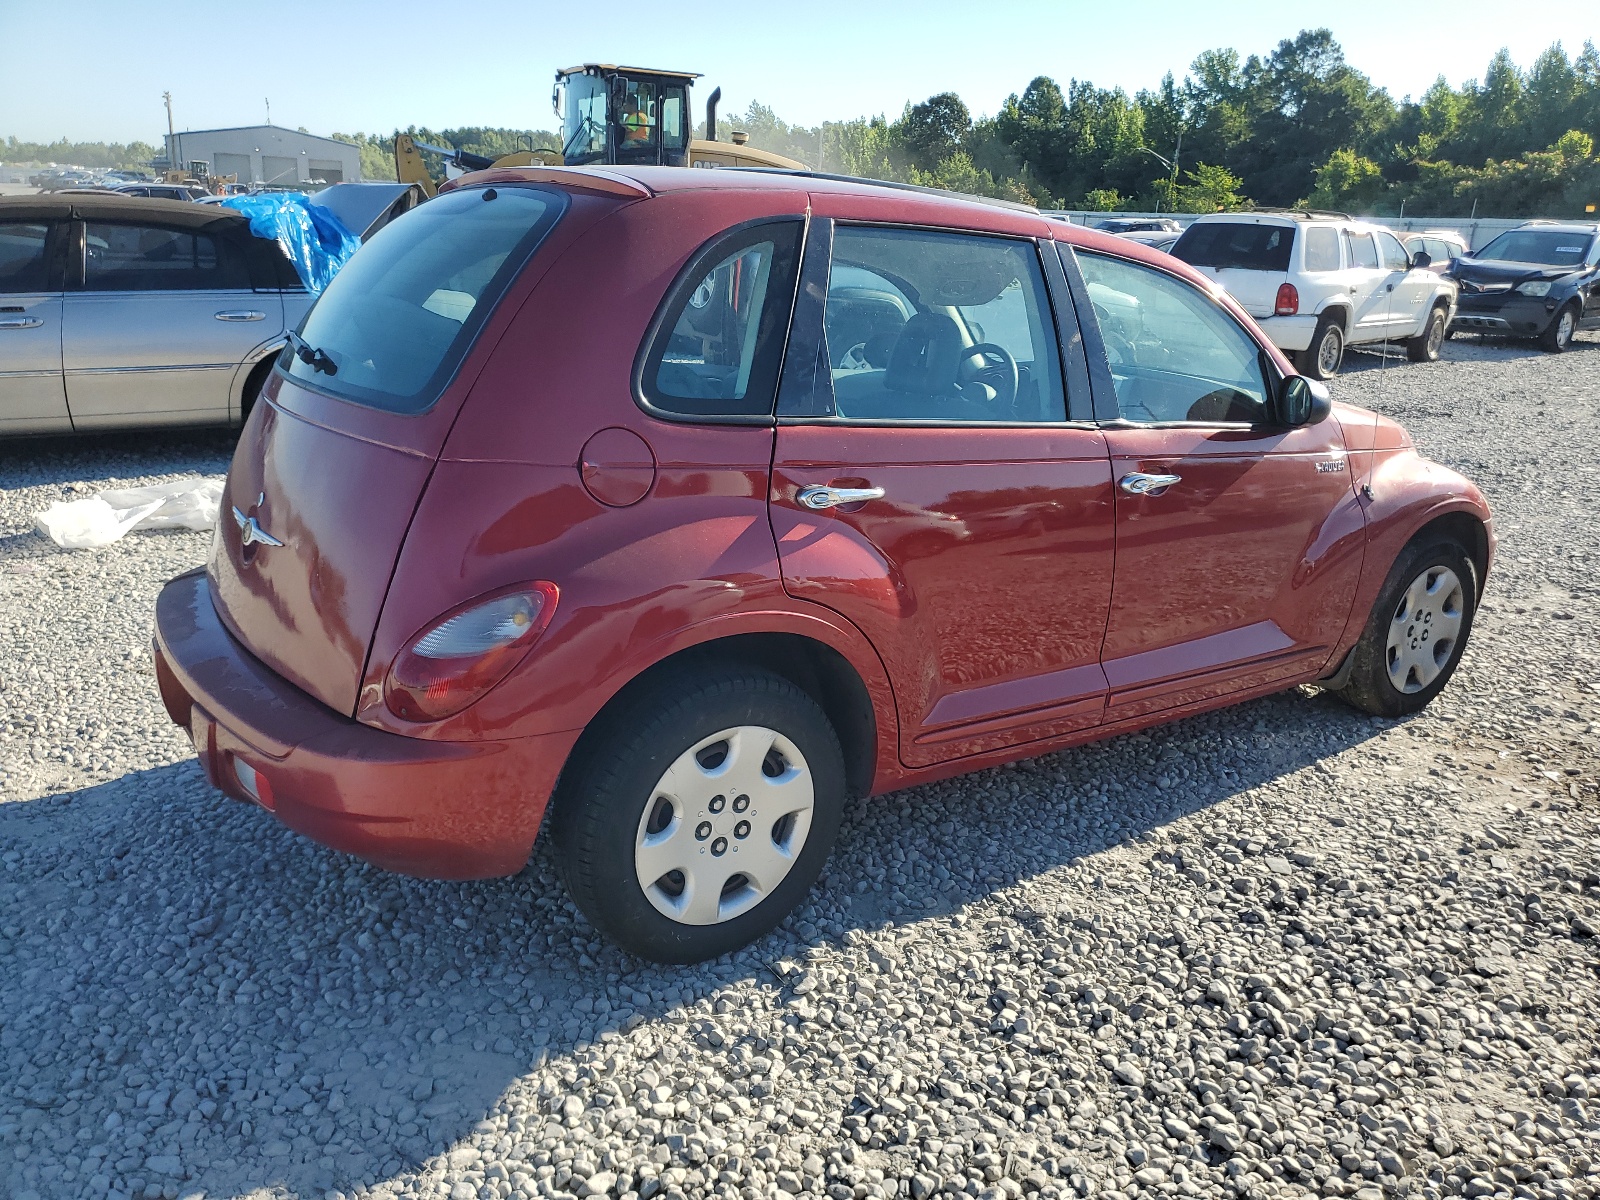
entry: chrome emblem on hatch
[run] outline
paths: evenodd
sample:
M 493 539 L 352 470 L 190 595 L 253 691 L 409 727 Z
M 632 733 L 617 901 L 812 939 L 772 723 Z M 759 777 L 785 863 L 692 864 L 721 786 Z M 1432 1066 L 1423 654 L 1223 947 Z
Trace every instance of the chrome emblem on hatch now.
M 1343 458 L 1316 462 L 1315 468 L 1318 473 L 1341 473 L 1347 468 Z
M 257 545 L 273 547 L 281 547 L 284 543 L 265 530 L 253 515 L 247 515 L 236 506 L 232 506 L 232 515 L 240 530 L 240 540 L 242 548 Z M 258 497 L 257 506 L 264 502 L 264 493 Z

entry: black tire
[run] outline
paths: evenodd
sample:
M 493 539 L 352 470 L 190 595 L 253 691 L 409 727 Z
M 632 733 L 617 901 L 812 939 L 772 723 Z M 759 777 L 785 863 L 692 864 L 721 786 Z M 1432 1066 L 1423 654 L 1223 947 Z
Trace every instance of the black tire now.
M 241 428 L 248 420 L 251 413 L 277 358 L 277 353 L 269 355 L 253 367 L 245 382 L 241 393 L 240 410 L 240 424 Z
M 1440 693 L 1453 674 L 1468 642 L 1481 584 L 1469 553 L 1457 542 L 1449 540 L 1430 541 L 1408 547 L 1395 562 L 1355 649 L 1350 678 L 1339 694 L 1352 705 L 1373 715 L 1396 717 L 1420 711 Z M 1410 691 L 1396 686 L 1390 670 L 1390 631 L 1408 590 L 1425 573 L 1441 568 L 1449 569 L 1459 582 L 1462 590 L 1459 628 L 1436 677 Z
M 1431 311 L 1422 331 L 1417 337 L 1406 339 L 1404 343 L 1408 360 L 1412 362 L 1433 362 L 1439 359 L 1443 342 L 1446 337 L 1447 314 L 1445 307 L 1436 305 Z
M 575 903 L 602 934 L 632 955 L 662 963 L 696 963 L 742 947 L 771 931 L 804 899 L 819 875 L 837 835 L 847 796 L 847 777 L 838 737 L 819 704 L 790 681 L 757 668 L 702 668 L 659 681 L 606 713 L 585 735 L 576 760 L 564 773 L 555 798 L 551 832 L 561 871 Z M 797 748 L 811 774 L 813 802 L 808 832 L 781 881 L 751 907 L 715 924 L 689 924 L 663 914 L 646 894 L 635 868 L 636 839 L 646 837 L 648 812 L 663 802 L 654 794 L 669 769 L 705 738 L 742 726 L 775 730 Z M 677 818 L 703 824 L 704 813 L 676 813 Z
M 1554 315 L 1549 325 L 1538 339 L 1541 349 L 1551 353 L 1562 353 L 1569 347 L 1576 332 L 1580 314 L 1577 305 L 1568 303 Z
M 1345 345 L 1343 326 L 1334 315 L 1325 313 L 1319 318 L 1309 347 L 1295 355 L 1296 366 L 1304 376 L 1318 380 L 1327 380 L 1336 377 L 1342 364 Z

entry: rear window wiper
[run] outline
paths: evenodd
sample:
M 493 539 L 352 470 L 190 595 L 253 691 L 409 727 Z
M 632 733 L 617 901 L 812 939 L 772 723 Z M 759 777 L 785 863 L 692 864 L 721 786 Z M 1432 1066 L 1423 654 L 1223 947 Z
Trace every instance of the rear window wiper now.
M 311 346 L 296 332 L 291 331 L 288 335 L 291 348 L 296 357 L 313 369 L 331 376 L 337 374 L 338 366 L 325 351 Z

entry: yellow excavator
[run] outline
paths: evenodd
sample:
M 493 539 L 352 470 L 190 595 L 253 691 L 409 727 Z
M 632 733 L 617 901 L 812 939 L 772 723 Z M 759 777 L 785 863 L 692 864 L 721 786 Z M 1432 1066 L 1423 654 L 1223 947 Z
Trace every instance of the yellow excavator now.
M 417 183 L 430 198 L 438 188 L 422 156 L 423 151 L 441 155 L 448 166 L 463 172 L 495 166 L 660 165 L 709 168 L 734 166 L 805 170 L 804 163 L 749 146 L 744 132 L 733 131 L 728 142 L 717 140 L 717 108 L 722 89 L 716 88 L 706 102 L 705 138 L 693 138 L 688 93 L 698 74 L 593 63 L 587 63 L 557 72 L 552 102 L 561 124 L 562 150 L 523 150 L 495 158 L 419 143 L 408 134 L 395 134 L 396 176 L 401 183 Z

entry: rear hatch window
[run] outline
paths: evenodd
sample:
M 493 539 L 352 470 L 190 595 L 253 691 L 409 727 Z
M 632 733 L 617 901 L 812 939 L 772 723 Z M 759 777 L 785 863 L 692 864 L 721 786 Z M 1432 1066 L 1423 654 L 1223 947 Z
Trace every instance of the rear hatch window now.
M 1189 227 L 1170 251 L 1174 256 L 1196 267 L 1208 267 L 1219 270 L 1232 269 L 1284 272 L 1288 271 L 1295 230 L 1290 226 L 1244 222 L 1199 222 Z
M 568 201 L 558 192 L 518 184 L 453 190 L 422 205 L 386 226 L 360 249 L 323 292 L 280 362 L 296 382 L 354 402 L 402 414 L 420 413 L 432 405 L 451 378 L 496 302 L 562 214 Z

